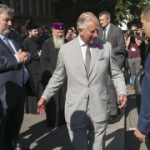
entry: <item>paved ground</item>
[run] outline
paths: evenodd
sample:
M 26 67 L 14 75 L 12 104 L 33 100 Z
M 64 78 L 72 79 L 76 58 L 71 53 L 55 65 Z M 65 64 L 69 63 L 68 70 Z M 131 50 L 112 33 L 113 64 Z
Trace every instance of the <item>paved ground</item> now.
M 136 139 L 134 135 L 134 131 L 136 127 L 138 118 L 137 101 L 138 103 L 140 99 L 137 98 L 134 91 L 130 91 L 128 94 L 128 106 L 126 110 L 125 116 L 126 120 L 126 126 L 125 143 L 125 150 L 150 150 L 150 143 L 148 140 L 146 143 L 142 142 L 140 142 Z
M 66 126 L 63 126 L 52 130 L 46 126 L 45 119 L 45 115 L 37 115 L 25 114 L 25 116 L 23 124 L 20 135 L 20 142 L 21 142 L 23 146 L 29 147 L 33 150 L 72 150 L 69 140 L 68 134 L 67 131 Z M 122 112 L 122 116 L 120 121 L 119 122 L 112 125 L 108 125 L 107 133 L 106 138 L 106 150 L 124 150 L 124 112 Z
M 39 115 L 37 115 L 25 114 L 25 116 L 23 124 L 20 135 L 20 142 L 25 146 L 29 147 L 33 150 L 72 150 L 67 131 L 66 126 L 58 127 L 60 128 L 51 129 L 47 127 L 45 119 L 45 114 Z M 122 116 L 119 122 L 116 123 L 111 125 L 108 125 L 106 139 L 106 150 L 150 150 L 149 143 L 142 143 L 138 142 L 133 133 L 137 123 L 138 113 L 137 114 L 136 98 L 134 90 L 128 90 L 128 105 L 125 111 L 122 111 Z

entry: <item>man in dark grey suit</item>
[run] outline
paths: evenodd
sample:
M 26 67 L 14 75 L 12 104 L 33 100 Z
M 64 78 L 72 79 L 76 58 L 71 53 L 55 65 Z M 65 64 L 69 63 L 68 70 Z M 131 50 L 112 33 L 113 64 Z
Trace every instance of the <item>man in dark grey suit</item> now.
M 98 39 L 99 23 L 98 19 L 93 13 L 89 12 L 83 12 L 79 17 L 77 21 L 77 27 L 79 32 L 79 36 L 71 41 L 63 45 L 60 49 L 58 57 L 57 65 L 52 77 L 49 81 L 47 86 L 43 93 L 43 94 L 38 103 L 38 112 L 43 114 L 45 105 L 50 99 L 58 90 L 61 86 L 67 77 L 67 89 L 65 107 L 65 117 L 70 138 L 73 146 L 75 150 L 104 150 L 104 137 L 106 132 L 107 122 L 109 111 L 108 99 L 107 82 L 108 74 L 111 73 L 112 78 L 116 87 L 119 98 L 119 107 L 124 108 L 127 103 L 126 92 L 126 88 L 123 75 L 119 68 L 114 62 L 111 56 L 111 46 L 108 42 L 104 43 Z
M 110 42 L 112 47 L 112 51 L 114 55 L 114 59 L 115 59 L 120 69 L 122 69 L 124 64 L 125 54 L 125 44 L 124 35 L 120 28 L 110 22 L 111 20 L 110 13 L 106 11 L 104 11 L 99 13 L 100 29 L 99 37 L 101 40 Z M 117 107 L 117 98 L 116 91 L 113 84 L 111 79 L 109 77 L 108 83 L 110 99 L 110 114 L 109 123 L 113 123 L 117 121 L 118 119 L 117 117 L 119 110 Z
M 21 44 L 19 39 L 15 32 L 11 30 L 12 26 L 12 18 L 14 14 L 14 10 L 6 5 L 0 4 L 0 55 L 2 59 L 3 57 L 4 63 L 2 60 L 1 62 L 3 70 L 8 69 L 8 70 L 1 73 L 0 74 L 0 150 L 15 150 L 17 140 L 18 136 L 21 126 L 23 118 L 24 110 L 24 103 L 26 95 L 26 91 L 24 85 L 28 79 L 28 72 L 24 65 L 24 64 L 28 61 L 29 57 L 28 53 L 22 51 L 21 48 Z M 19 64 L 20 68 L 16 69 Z
M 7 58 L 3 56 L 0 56 L 0 70 L 6 67 L 7 63 Z

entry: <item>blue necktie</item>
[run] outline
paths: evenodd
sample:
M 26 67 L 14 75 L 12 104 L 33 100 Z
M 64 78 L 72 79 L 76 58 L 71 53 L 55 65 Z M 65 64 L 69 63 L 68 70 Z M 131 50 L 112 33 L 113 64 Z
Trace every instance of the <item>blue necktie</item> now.
M 15 52 L 12 47 L 9 41 L 7 36 L 5 36 L 3 40 L 4 40 L 4 42 L 12 53 L 14 54 Z

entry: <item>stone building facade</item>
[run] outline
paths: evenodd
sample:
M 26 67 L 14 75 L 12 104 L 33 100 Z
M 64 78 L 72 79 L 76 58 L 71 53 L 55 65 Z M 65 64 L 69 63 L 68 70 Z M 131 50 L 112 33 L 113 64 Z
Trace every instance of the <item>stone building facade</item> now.
M 31 19 L 36 21 L 37 23 L 44 24 L 48 25 L 53 19 L 54 21 L 55 11 L 55 0 L 0 0 L 0 3 L 6 4 L 15 9 L 15 22 L 22 24 L 28 19 Z
M 78 17 L 81 12 L 86 11 L 91 11 L 96 13 L 94 14 L 99 14 L 95 11 L 99 10 L 99 4 L 94 2 L 94 1 L 89 0 L 87 4 L 87 0 L 0 0 L 0 3 L 6 4 L 15 9 L 15 22 L 21 24 L 21 25 L 24 24 L 27 19 L 35 20 L 35 22 L 42 25 L 43 24 L 47 26 L 48 26 L 54 21 L 61 21 L 65 23 L 65 27 L 71 26 L 76 24 L 77 17 Z

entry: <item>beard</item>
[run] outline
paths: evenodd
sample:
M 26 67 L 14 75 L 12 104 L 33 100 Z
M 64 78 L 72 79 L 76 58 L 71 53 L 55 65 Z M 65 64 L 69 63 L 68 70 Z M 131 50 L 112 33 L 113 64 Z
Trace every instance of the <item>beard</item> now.
M 55 48 L 60 49 L 60 48 L 64 43 L 64 37 L 58 38 L 59 37 L 55 38 L 57 37 L 53 37 L 53 40 Z
M 8 35 L 11 31 L 11 29 L 8 29 L 2 32 L 4 33 L 1 34 L 5 35 Z

